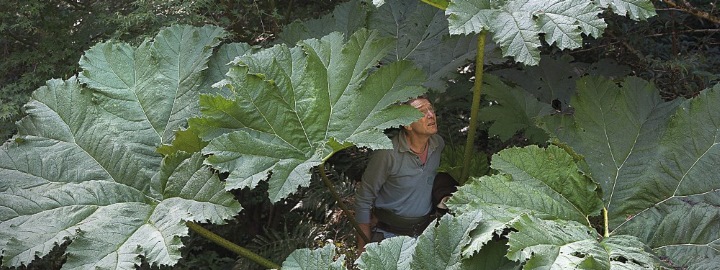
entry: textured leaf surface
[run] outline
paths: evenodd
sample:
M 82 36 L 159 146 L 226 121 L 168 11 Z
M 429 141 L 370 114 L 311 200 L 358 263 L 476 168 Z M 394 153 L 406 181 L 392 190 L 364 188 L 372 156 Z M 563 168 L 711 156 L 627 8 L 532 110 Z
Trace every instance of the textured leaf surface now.
M 503 55 L 513 57 L 516 61 L 530 65 L 537 65 L 540 59 L 538 47 L 541 46 L 540 35 L 544 36 L 544 41 L 551 45 L 555 44 L 559 49 L 570 49 L 579 48 L 582 44 L 583 35 L 600 37 L 607 24 L 599 16 L 603 8 L 611 7 L 614 12 L 623 15 L 627 14 L 633 18 L 645 18 L 654 15 L 654 9 L 651 2 L 647 0 L 615 0 L 610 3 L 606 1 L 597 2 L 590 0 L 515 0 L 500 1 L 479 0 L 452 0 L 446 10 L 449 23 L 449 30 L 451 34 L 464 34 L 479 33 L 484 30 L 492 33 L 494 41 L 502 48 Z
M 337 259 L 336 257 L 335 246 L 331 244 L 327 244 L 323 248 L 315 250 L 305 249 L 299 249 L 290 254 L 282 265 L 282 269 L 322 269 L 335 270 L 346 269 L 344 263 L 344 255 L 340 255 Z
M 455 179 L 460 179 L 464 155 L 464 150 L 461 146 L 446 145 L 442 153 L 440 166 L 438 168 L 437 172 L 446 172 Z M 468 173 L 470 177 L 478 177 L 487 175 L 490 170 L 488 158 L 486 155 L 479 153 L 474 154 L 469 162 L 470 169 Z
M 493 122 L 488 131 L 490 135 L 495 136 L 504 141 L 507 141 L 517 133 L 522 131 L 524 135 L 530 142 L 541 143 L 547 141 L 548 137 L 545 131 L 537 127 L 535 123 L 536 118 L 549 115 L 554 112 L 550 104 L 541 102 L 535 97 L 519 87 L 510 87 L 503 83 L 496 77 L 489 75 L 485 75 L 483 81 L 487 100 L 493 100 L 493 105 L 482 107 L 479 116 L 480 121 Z
M 196 109 L 197 89 L 213 46 L 217 45 L 224 32 L 214 27 L 195 28 L 178 26 L 161 31 L 154 41 L 147 41 L 136 48 L 117 43 L 102 43 L 89 50 L 81 61 L 83 86 L 74 78 L 64 81 L 52 80 L 35 92 L 32 99 L 26 106 L 27 117 L 19 122 L 19 134 L 0 148 L 0 247 L 3 253 L 3 266 L 17 266 L 30 262 L 37 256 L 44 256 L 56 245 L 71 239 L 64 268 L 135 269 L 142 255 L 152 264 L 174 264 L 180 257 L 181 237 L 188 234 L 184 221 L 207 221 L 219 223 L 239 212 L 241 208 L 231 194 L 225 192 L 219 179 L 203 166 L 203 157 L 199 155 L 178 154 L 164 158 L 155 152 L 155 147 L 172 138 L 172 132 Z
M 525 261 L 525 269 L 653 269 L 658 260 L 647 251 L 642 248 L 644 244 L 634 237 L 625 235 L 617 237 L 606 238 L 601 242 L 597 242 L 595 233 L 588 226 L 572 221 L 559 220 L 555 221 L 543 220 L 530 216 L 524 215 L 512 226 L 519 231 L 510 233 L 509 238 L 509 248 L 507 256 L 513 260 Z
M 482 214 L 475 210 L 458 216 L 446 215 L 432 223 L 428 227 L 417 239 L 403 236 L 386 239 L 379 243 L 373 243 L 366 246 L 366 250 L 357 262 L 360 269 L 478 269 L 485 264 L 481 261 L 467 261 L 462 251 L 463 247 L 470 241 L 469 232 L 475 228 L 482 219 Z
M 627 16 L 635 20 L 644 20 L 656 15 L 656 13 L 652 2 L 643 0 L 598 0 L 599 4 L 604 8 L 610 8 L 615 13 L 620 15 Z
M 533 146 L 523 148 L 514 148 L 505 150 L 493 156 L 491 168 L 498 170 L 500 174 L 478 178 L 459 188 L 447 205 L 458 213 L 481 210 L 484 217 L 483 221 L 473 233 L 472 242 L 464 252 L 469 256 L 478 250 L 497 233 L 510 226 L 521 214 L 530 213 L 548 219 L 557 219 L 572 220 L 589 226 L 587 216 L 598 214 L 602 206 L 596 185 L 580 172 L 572 157 L 563 150 L 553 146 L 543 149 Z
M 397 39 L 396 45 L 382 61 L 388 63 L 403 60 L 409 60 L 424 71 L 428 76 L 424 85 L 435 91 L 445 91 L 448 78 L 456 73 L 457 68 L 462 66 L 475 57 L 477 49 L 477 35 L 457 36 L 448 36 L 448 23 L 444 12 L 432 6 L 416 0 L 400 0 L 387 2 L 378 7 L 363 5 L 361 1 L 355 0 L 338 5 L 333 14 L 314 20 L 294 23 L 287 27 L 280 35 L 282 43 L 293 44 L 303 39 L 314 38 L 319 38 L 333 31 L 344 33 L 348 36 L 362 27 L 378 31 L 381 35 Z M 485 62 L 497 60 L 496 45 L 487 41 Z
M 594 78 L 579 81 L 578 93 L 570 104 L 575 108 L 575 115 L 547 119 L 548 129 L 583 156 L 589 167 L 589 172 L 603 187 L 603 200 L 609 212 L 610 228 L 614 233 L 635 235 L 660 254 L 666 254 L 671 262 L 680 265 L 690 265 L 716 259 L 718 255 L 717 243 L 720 238 L 717 203 L 720 199 L 720 184 L 717 180 L 720 153 L 717 146 L 720 127 L 714 119 L 719 119 L 720 85 L 702 92 L 698 97 L 685 101 L 663 102 L 659 97 L 657 90 L 648 83 L 635 78 L 629 78 L 620 86 L 610 81 Z
M 406 236 L 399 236 L 384 240 L 379 243 L 372 243 L 366 246 L 366 250 L 356 262 L 359 269 L 378 269 L 397 270 L 410 269 L 410 263 L 417 243 L 417 239 Z
M 411 263 L 411 269 L 462 269 L 462 248 L 471 240 L 468 236 L 470 231 L 474 229 L 479 221 L 482 219 L 482 214 L 478 211 L 474 212 L 468 212 L 456 217 L 445 215 L 439 221 L 437 226 L 433 223 L 419 236 L 415 254 Z
M 336 150 L 329 144 L 338 143 L 344 146 L 348 143 L 376 149 L 391 147 L 391 142 L 382 131 L 386 128 L 411 123 L 422 115 L 412 106 L 390 106 L 426 92 L 422 86 L 423 74 L 406 62 L 396 62 L 376 69 L 375 65 L 393 46 L 392 40 L 379 37 L 376 32 L 360 30 L 345 42 L 342 34 L 334 33 L 323 38 L 307 40 L 292 48 L 281 45 L 247 56 L 238 58 L 229 72 L 229 78 L 221 83 L 234 91 L 235 95 L 229 98 L 217 95 L 204 97 L 201 101 L 204 116 L 190 124 L 202 122 L 200 134 L 214 138 L 202 152 L 210 156 L 207 161 L 218 170 L 229 172 L 228 189 L 253 187 L 272 172 L 268 191 L 271 201 L 276 202 L 294 192 L 298 186 L 308 186 L 310 179 L 310 169 Z
M 456 70 L 474 58 L 477 52 L 477 35 L 457 36 L 450 36 L 448 30 L 448 22 L 443 11 L 420 1 L 408 0 L 391 1 L 371 12 L 368 21 L 368 28 L 377 29 L 380 33 L 397 39 L 396 47 L 384 61 L 389 62 L 404 60 L 409 60 L 422 69 L 429 77 L 424 85 L 436 91 L 445 91 L 449 77 L 457 74 Z M 489 41 L 485 49 L 488 58 L 486 62 L 492 60 L 491 54 L 496 46 Z

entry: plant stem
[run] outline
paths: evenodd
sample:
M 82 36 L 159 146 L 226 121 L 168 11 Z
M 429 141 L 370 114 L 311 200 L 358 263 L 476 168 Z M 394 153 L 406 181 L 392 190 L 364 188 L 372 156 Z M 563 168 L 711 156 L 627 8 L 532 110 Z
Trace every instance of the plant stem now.
M 607 208 L 605 207 L 603 207 L 604 228 L 604 236 L 605 238 L 609 237 L 609 230 L 608 215 Z
M 349 210 L 340 197 L 338 192 L 334 187 L 332 183 L 326 175 L 325 170 L 325 161 L 319 165 L 319 169 L 321 177 L 324 183 L 334 198 L 345 215 L 350 214 Z M 352 217 L 348 215 L 348 219 L 354 228 L 360 236 L 366 243 L 370 243 L 370 239 L 368 237 L 361 229 L 358 222 Z
M 280 265 L 278 265 L 263 257 L 247 249 L 237 245 L 216 234 L 193 222 L 188 221 L 186 224 L 189 228 L 207 239 L 239 255 L 249 259 L 268 269 L 280 269 Z
M 484 54 L 486 31 L 482 31 L 478 36 L 476 61 L 475 62 L 475 78 L 473 90 L 473 95 L 470 118 L 470 123 L 467 135 L 467 140 L 465 145 L 463 163 L 461 176 L 459 180 L 460 184 L 464 184 L 469 176 L 469 167 L 470 161 L 475 150 L 474 144 L 478 122 L 478 117 L 480 106 L 481 93 L 483 78 Z
M 442 10 L 446 10 L 449 4 L 449 1 L 445 0 L 421 0 L 421 1 L 434 7 L 438 8 Z

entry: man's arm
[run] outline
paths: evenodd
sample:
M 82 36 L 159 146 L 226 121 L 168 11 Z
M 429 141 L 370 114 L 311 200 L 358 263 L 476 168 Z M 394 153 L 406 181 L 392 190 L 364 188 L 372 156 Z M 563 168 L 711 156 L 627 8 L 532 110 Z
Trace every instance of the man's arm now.
M 369 239 L 371 239 L 371 228 L 372 220 L 371 213 L 378 191 L 385 181 L 392 162 L 389 158 L 389 153 L 383 150 L 375 150 L 371 155 L 364 173 L 363 174 L 361 182 L 357 183 L 355 198 L 355 217 L 363 234 Z M 367 244 L 359 234 L 357 236 L 357 244 L 358 252 L 362 252 L 366 249 L 363 247 Z
M 371 229 L 369 223 L 363 223 L 359 224 L 361 230 L 367 237 L 367 239 L 371 239 L 371 235 L 370 233 Z M 357 240 L 357 245 L 358 253 L 361 253 L 365 251 L 365 246 L 366 244 L 362 237 L 358 235 Z

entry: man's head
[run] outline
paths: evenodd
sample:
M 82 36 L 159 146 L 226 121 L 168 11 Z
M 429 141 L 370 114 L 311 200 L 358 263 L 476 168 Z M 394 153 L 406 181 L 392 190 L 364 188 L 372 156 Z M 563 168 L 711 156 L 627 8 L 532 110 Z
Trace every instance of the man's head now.
M 412 133 L 423 136 L 430 136 L 437 133 L 437 128 L 436 121 L 435 112 L 434 108 L 430 102 L 426 97 L 422 96 L 417 98 L 409 100 L 407 103 L 421 111 L 424 115 L 422 118 L 410 124 L 403 127 L 406 132 Z

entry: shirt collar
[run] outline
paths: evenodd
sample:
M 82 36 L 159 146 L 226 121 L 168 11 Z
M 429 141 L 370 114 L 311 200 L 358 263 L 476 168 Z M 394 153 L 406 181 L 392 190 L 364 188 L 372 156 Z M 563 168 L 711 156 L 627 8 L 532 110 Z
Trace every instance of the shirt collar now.
M 405 134 L 405 131 L 400 131 L 396 136 L 396 137 L 398 141 L 398 148 L 399 152 L 409 152 L 411 151 Z M 429 149 L 428 154 L 432 152 L 438 147 L 439 143 L 438 135 L 434 133 L 429 139 L 429 143 L 428 147 Z

